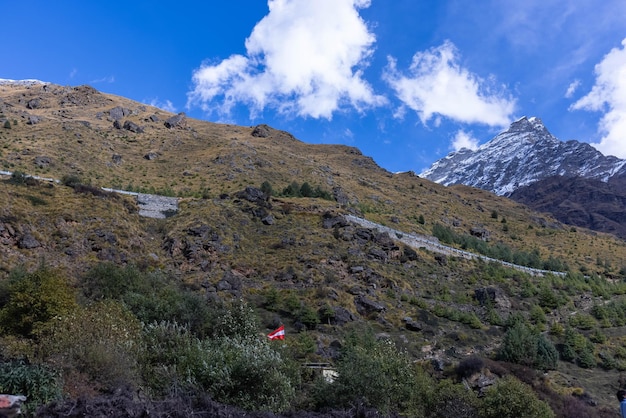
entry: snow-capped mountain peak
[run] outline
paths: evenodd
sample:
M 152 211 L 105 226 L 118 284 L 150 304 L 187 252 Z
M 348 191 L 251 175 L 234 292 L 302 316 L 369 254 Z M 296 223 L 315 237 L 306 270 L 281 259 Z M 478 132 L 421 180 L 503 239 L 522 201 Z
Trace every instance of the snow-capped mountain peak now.
M 606 181 L 616 173 L 621 172 L 626 162 L 611 156 L 607 157 L 588 144 L 575 141 L 562 142 L 551 134 L 539 118 L 525 116 L 512 123 L 510 127 L 474 151 L 464 149 L 450 154 L 434 163 L 429 169 L 422 172 L 420 176 L 444 185 L 463 184 L 491 191 L 500 195 L 510 195 L 515 189 L 555 175 L 571 177 L 576 176 Z

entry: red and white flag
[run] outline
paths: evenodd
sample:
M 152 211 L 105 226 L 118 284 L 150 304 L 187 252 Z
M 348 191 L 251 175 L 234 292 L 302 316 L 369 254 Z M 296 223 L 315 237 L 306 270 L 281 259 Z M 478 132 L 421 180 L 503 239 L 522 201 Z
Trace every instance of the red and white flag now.
M 281 325 L 280 327 L 268 334 L 268 338 L 271 340 L 279 339 L 280 340 L 284 340 L 285 336 L 285 332 L 284 325 Z

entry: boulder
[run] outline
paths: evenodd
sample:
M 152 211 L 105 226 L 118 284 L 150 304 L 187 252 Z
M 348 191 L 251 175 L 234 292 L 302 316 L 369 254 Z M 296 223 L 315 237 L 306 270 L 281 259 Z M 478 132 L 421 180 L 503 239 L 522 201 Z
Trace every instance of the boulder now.
M 236 193 L 236 197 L 247 200 L 247 201 L 258 204 L 260 206 L 267 206 L 267 201 L 269 200 L 269 196 L 261 190 L 254 187 L 248 186 L 242 191 Z
M 423 325 L 409 317 L 404 317 L 403 321 L 407 330 L 417 332 L 422 331 L 423 327 Z
M 50 157 L 44 156 L 40 156 L 36 157 L 34 162 L 39 168 L 43 168 L 47 167 L 52 164 L 52 160 Z
M 26 107 L 29 109 L 36 109 L 40 107 L 41 105 L 41 101 L 39 98 L 35 98 L 28 101 Z
M 357 296 L 355 299 L 355 304 L 357 311 L 362 315 L 367 315 L 374 312 L 380 313 L 385 311 L 386 307 L 380 303 L 371 300 L 363 296 Z
M 218 291 L 222 291 L 226 290 L 228 291 L 237 292 L 241 291 L 242 287 L 242 280 L 238 276 L 234 274 L 230 271 L 226 271 L 222 277 L 222 279 L 218 282 L 216 287 Z
M 330 323 L 333 325 L 342 325 L 346 323 L 355 321 L 355 319 L 351 312 L 344 308 L 339 306 L 332 308 L 333 315 L 330 319 Z
M 137 133 L 142 133 L 144 132 L 144 128 L 131 121 L 125 121 L 123 125 L 123 128 L 132 132 Z
M 21 249 L 33 249 L 41 246 L 41 245 L 38 240 L 33 237 L 30 233 L 25 233 L 21 238 L 18 243 L 18 247 Z
M 111 119 L 116 120 L 120 120 L 129 115 L 132 113 L 130 109 L 124 108 L 120 106 L 118 106 L 109 110 L 109 115 Z
M 164 124 L 168 129 L 177 128 L 184 128 L 186 124 L 186 116 L 184 112 L 182 112 L 178 114 L 167 119 L 164 123 Z
M 338 203 L 342 205 L 346 205 L 350 203 L 349 197 L 348 196 L 341 187 L 337 186 L 336 186 L 334 187 L 333 188 L 333 196 L 334 198 L 337 202 Z
M 475 289 L 474 296 L 481 306 L 492 306 L 500 310 L 508 311 L 511 307 L 511 302 L 505 294 L 500 288 L 491 286 L 493 287 L 483 287 Z
M 336 227 L 344 227 L 349 225 L 345 217 L 341 216 L 335 216 L 328 212 L 323 215 L 323 222 L 322 226 L 326 229 L 330 229 Z
M 268 125 L 264 124 L 260 124 L 255 127 L 251 134 L 252 136 L 256 137 L 265 138 L 270 136 L 271 134 L 271 129 Z
M 490 232 L 486 229 L 482 227 L 472 227 L 470 230 L 470 234 L 473 236 L 478 238 L 484 241 L 489 241 L 490 239 Z
M 34 125 L 40 122 L 40 117 L 32 115 L 31 114 L 28 118 L 27 124 L 30 125 Z

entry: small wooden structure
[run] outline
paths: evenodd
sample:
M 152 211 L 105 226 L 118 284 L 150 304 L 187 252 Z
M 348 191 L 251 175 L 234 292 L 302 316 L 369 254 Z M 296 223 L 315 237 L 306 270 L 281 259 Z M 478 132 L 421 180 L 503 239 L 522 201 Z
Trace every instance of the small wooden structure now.
M 305 363 L 301 366 L 311 369 L 315 372 L 319 373 L 323 377 L 327 383 L 333 383 L 338 376 L 338 372 L 334 369 L 330 363 Z

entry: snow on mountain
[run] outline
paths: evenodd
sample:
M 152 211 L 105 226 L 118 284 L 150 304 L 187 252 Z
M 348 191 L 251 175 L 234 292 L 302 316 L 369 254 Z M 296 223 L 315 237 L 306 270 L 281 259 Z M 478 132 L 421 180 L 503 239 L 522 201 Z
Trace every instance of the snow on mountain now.
M 29 79 L 17 80 L 0 78 L 0 85 L 14 84 L 15 85 L 31 85 L 46 84 L 50 84 L 36 79 Z
M 499 195 L 509 196 L 515 189 L 555 175 L 570 177 L 580 177 L 606 181 L 625 167 L 626 161 L 612 156 L 605 156 L 588 144 L 575 141 L 562 142 L 549 132 L 538 117 L 523 117 L 511 124 L 509 128 L 475 150 L 463 149 L 452 153 L 434 163 L 431 167 L 420 174 L 420 176 L 444 185 L 463 184 L 491 191 Z

